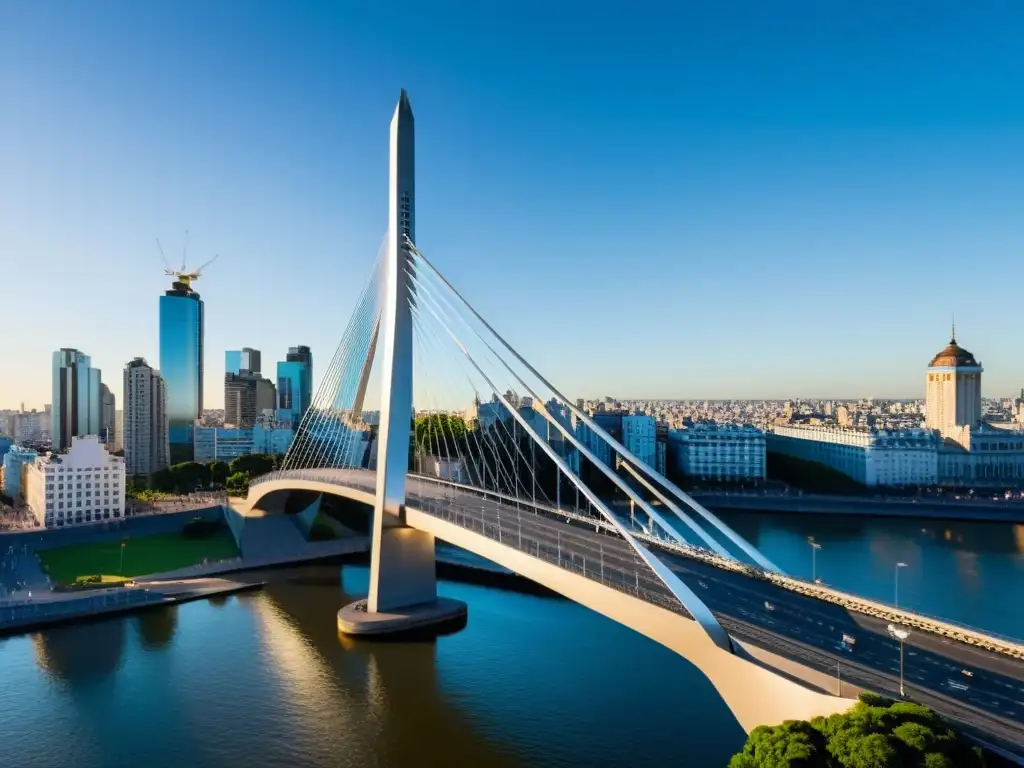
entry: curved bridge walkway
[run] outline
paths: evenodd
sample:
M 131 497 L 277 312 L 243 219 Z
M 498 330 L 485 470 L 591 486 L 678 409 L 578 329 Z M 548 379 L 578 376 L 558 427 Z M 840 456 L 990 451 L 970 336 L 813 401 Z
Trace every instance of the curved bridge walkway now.
M 748 575 L 682 553 L 678 546 L 641 533 L 638 537 L 703 600 L 730 635 L 738 653 L 756 664 L 844 697 L 853 697 L 862 688 L 899 696 L 899 647 L 886 635 L 885 622 Z M 409 474 L 406 499 L 408 509 L 434 517 L 684 617 L 693 617 L 605 520 L 564 509 L 556 509 L 486 491 Z M 962 726 L 983 734 L 987 740 L 1018 751 L 1024 746 L 1024 663 L 1001 654 L 918 632 L 907 645 L 905 684 L 908 696 L 960 722 Z M 258 496 L 261 484 L 328 484 L 346 492 L 342 494 L 372 506 L 377 480 L 373 470 L 312 469 L 272 473 L 253 480 L 249 497 Z M 855 635 L 858 641 L 853 654 L 837 648 L 843 634 Z M 796 668 L 815 672 L 813 679 L 793 672 Z M 974 671 L 973 679 L 961 675 L 963 667 Z

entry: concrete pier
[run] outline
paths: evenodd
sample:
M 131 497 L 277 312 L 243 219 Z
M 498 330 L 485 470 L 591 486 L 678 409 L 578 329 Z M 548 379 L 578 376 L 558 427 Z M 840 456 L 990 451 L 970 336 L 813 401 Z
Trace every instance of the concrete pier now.
M 367 600 L 360 600 L 345 606 L 337 613 L 337 625 L 340 632 L 347 635 L 369 637 L 391 637 L 402 634 L 419 633 L 429 630 L 441 631 L 458 627 L 466 622 L 468 610 L 464 602 L 448 598 L 438 597 L 436 601 L 383 612 L 367 612 Z

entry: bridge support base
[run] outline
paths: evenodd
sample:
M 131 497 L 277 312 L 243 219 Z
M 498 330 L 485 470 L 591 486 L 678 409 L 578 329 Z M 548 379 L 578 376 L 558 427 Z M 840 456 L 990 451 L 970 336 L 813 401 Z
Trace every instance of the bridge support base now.
M 366 599 L 345 606 L 337 614 L 338 631 L 346 635 L 370 637 L 389 637 L 401 634 L 413 634 L 442 633 L 460 628 L 466 623 L 467 607 L 463 601 L 440 597 L 432 602 L 381 612 L 368 612 Z

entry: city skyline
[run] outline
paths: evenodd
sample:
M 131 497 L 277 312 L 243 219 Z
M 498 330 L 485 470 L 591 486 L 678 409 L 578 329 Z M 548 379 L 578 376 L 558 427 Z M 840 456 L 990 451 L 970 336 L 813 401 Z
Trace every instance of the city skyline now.
M 0 46 L 19 64 L 8 88 L 11 121 L 0 127 L 0 165 L 12 171 L 0 199 L 0 249 L 14 255 L 14 277 L 45 264 L 45 320 L 35 291 L 11 292 L 9 314 L 33 319 L 32 333 L 3 335 L 0 405 L 42 408 L 50 388 L 49 355 L 68 346 L 90 355 L 121 405 L 120 372 L 136 355 L 158 361 L 157 298 L 167 287 L 155 237 L 176 264 L 183 230 L 191 229 L 190 264 L 222 254 L 197 283 L 207 309 L 204 402 L 221 406 L 223 352 L 247 344 L 279 361 L 298 342 L 328 361 L 376 252 L 386 215 L 381 130 L 400 85 L 407 86 L 423 118 L 418 157 L 420 247 L 528 358 L 573 396 L 666 399 L 921 397 L 920 373 L 948 337 L 949 315 L 956 310 L 960 341 L 986 364 L 985 397 L 1012 397 L 1024 382 L 1024 362 L 1014 352 L 1020 315 L 1006 282 L 1023 230 L 1014 204 L 1024 191 L 1024 150 L 1013 136 L 1024 120 L 1024 99 L 994 86 L 1024 72 L 1007 20 L 886 10 L 879 36 L 830 9 L 830 18 L 762 19 L 752 6 L 738 19 L 667 14 L 663 32 L 646 27 L 643 47 L 622 39 L 622 61 L 591 62 L 585 50 L 620 38 L 609 19 L 587 18 L 590 33 L 553 44 L 573 13 L 553 11 L 550 29 L 473 15 L 443 25 L 412 5 L 401 12 L 423 30 L 434 67 L 416 67 L 417 53 L 385 38 L 385 13 L 324 16 L 321 30 L 287 10 L 237 19 L 193 5 L 171 17 L 156 7 L 115 12 L 6 8 Z M 199 49 L 184 59 L 172 40 L 184 28 Z M 682 38 L 669 52 L 648 39 L 660 34 Z M 467 55 L 480 60 L 473 69 L 454 65 Z M 745 67 L 730 66 L 729 56 L 745 52 Z M 221 34 L 236 22 L 248 35 Z M 871 64 L 848 70 L 843 57 Z

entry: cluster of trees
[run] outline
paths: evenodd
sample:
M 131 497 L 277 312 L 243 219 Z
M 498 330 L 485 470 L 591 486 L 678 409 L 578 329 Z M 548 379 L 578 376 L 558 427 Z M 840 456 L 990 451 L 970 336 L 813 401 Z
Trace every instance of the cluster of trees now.
M 468 449 L 467 441 L 468 427 L 463 417 L 444 413 L 416 417 L 414 424 L 415 443 L 417 452 L 443 457 L 465 455 Z
M 144 500 L 154 500 L 160 498 L 159 494 L 178 494 L 215 489 L 225 489 L 229 492 L 246 492 L 250 478 L 272 471 L 277 468 L 280 457 L 263 454 L 252 454 L 238 457 L 230 462 L 215 461 L 208 464 L 192 461 L 179 463 L 149 475 L 148 488 L 141 488 L 129 483 L 127 490 L 128 494 Z
M 863 693 L 858 703 L 848 712 L 810 721 L 789 721 L 777 726 L 761 726 L 752 731 L 742 751 L 732 758 L 728 768 L 984 768 L 990 764 L 981 748 L 971 746 L 952 728 L 927 707 L 904 701 L 895 702 L 875 694 Z

